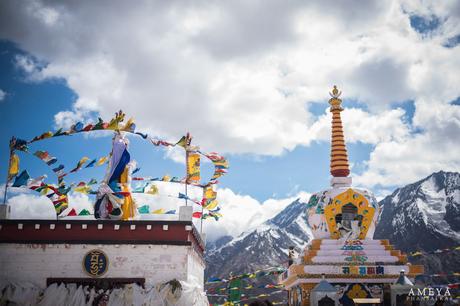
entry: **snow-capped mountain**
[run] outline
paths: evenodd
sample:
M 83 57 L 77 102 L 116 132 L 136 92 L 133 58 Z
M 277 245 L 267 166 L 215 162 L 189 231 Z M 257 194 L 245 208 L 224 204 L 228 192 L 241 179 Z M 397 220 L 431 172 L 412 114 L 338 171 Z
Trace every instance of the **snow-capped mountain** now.
M 374 237 L 378 239 L 387 239 L 399 249 L 406 252 L 422 250 L 428 251 L 460 245 L 460 173 L 446 172 L 441 171 L 433 174 L 424 179 L 396 190 L 379 203 L 383 209 Z M 235 274 L 248 272 L 267 267 L 277 266 L 286 261 L 288 246 L 295 246 L 296 251 L 301 251 L 312 237 L 311 232 L 306 222 L 306 211 L 304 202 L 296 200 L 277 215 L 264 223 L 255 230 L 246 232 L 233 239 L 229 236 L 223 237 L 215 242 L 208 245 L 206 276 L 227 277 L 231 271 Z M 457 270 L 460 265 L 460 251 L 439 254 L 431 254 L 420 257 L 410 258 L 411 262 L 424 264 L 428 273 L 437 273 L 444 271 Z
M 439 171 L 417 182 L 395 190 L 392 194 L 384 198 L 380 203 L 383 209 L 374 237 L 378 239 L 389 239 L 399 250 L 408 251 L 422 250 L 427 251 L 450 247 L 460 244 L 460 173 Z
M 227 276 L 231 272 L 235 274 L 247 272 L 263 268 L 278 266 L 287 260 L 287 254 L 289 246 L 294 246 L 298 250 L 303 249 L 312 236 L 306 222 L 306 213 L 305 208 L 306 204 L 297 199 L 273 218 L 266 221 L 255 230 L 246 232 L 226 243 L 219 241 L 207 247 L 207 263 L 206 276 Z M 228 241 L 228 236 L 223 239 Z

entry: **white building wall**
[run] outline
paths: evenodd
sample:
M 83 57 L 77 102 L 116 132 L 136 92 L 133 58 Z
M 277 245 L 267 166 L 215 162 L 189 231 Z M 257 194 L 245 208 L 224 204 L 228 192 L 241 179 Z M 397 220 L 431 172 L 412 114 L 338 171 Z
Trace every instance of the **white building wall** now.
M 145 278 L 146 285 L 152 285 L 175 278 L 179 280 L 188 280 L 188 275 L 194 275 L 203 284 L 204 265 L 196 252 L 189 246 L 157 245 L 96 245 L 74 244 L 0 244 L 0 279 L 14 281 L 28 281 L 42 287 L 46 286 L 46 278 L 81 278 L 85 277 L 92 278 L 83 269 L 83 260 L 87 252 L 94 249 L 102 250 L 107 256 L 109 260 L 108 271 L 101 277 L 122 278 Z
M 192 251 L 193 250 L 189 250 L 189 255 L 187 258 L 187 271 L 189 271 L 188 277 L 188 281 L 192 281 L 191 277 L 195 277 L 201 286 L 204 286 L 204 277 L 205 263 L 204 259 L 200 257 L 197 253 Z

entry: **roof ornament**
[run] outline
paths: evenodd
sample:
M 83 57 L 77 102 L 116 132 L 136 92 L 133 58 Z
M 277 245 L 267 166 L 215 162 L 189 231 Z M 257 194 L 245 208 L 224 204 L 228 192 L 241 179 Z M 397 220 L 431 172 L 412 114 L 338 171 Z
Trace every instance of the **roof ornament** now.
M 330 96 L 333 98 L 339 98 L 342 93 L 343 92 L 338 90 L 336 85 L 334 85 L 333 88 L 332 92 L 329 92 Z
M 339 98 L 343 92 L 338 90 L 336 85 L 334 85 L 332 92 L 329 92 L 330 96 L 332 97 L 329 101 L 329 105 L 330 103 L 331 107 L 330 111 L 332 112 L 335 110 L 342 111 L 343 109 L 341 106 L 342 100 Z

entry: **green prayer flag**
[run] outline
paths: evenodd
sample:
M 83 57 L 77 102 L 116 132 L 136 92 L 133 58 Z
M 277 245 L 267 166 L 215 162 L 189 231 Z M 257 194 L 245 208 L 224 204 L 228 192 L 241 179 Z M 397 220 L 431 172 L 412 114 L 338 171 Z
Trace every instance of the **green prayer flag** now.
M 79 216 L 90 215 L 90 213 L 87 209 L 82 209 L 84 210 L 80 211 L 79 215 L 78 213 Z
M 148 205 L 144 205 L 138 208 L 138 212 L 141 214 L 148 214 L 150 210 Z

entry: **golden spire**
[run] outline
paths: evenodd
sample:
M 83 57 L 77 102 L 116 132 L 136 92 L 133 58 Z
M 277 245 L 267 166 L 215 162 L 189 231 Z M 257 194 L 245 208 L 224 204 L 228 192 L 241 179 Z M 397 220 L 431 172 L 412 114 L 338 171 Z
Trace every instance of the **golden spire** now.
M 331 106 L 330 110 L 333 114 L 332 123 L 331 153 L 331 159 L 330 172 L 333 177 L 347 177 L 350 173 L 347 153 L 343 131 L 341 118 L 340 113 L 343 109 L 341 106 L 342 100 L 340 99 L 341 91 L 340 92 L 334 84 L 332 92 L 329 92 L 332 98 L 328 101 Z

